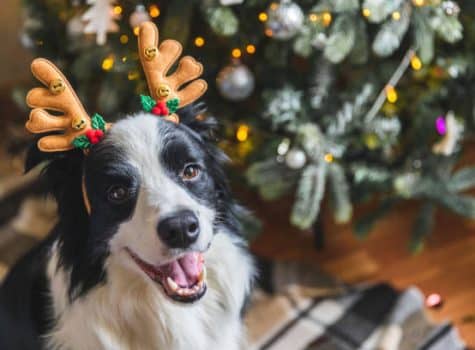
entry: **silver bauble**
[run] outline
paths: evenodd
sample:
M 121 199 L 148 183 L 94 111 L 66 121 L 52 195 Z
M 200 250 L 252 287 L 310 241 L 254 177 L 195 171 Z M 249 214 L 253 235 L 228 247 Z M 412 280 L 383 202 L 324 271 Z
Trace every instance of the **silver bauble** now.
M 452 1 L 443 1 L 441 5 L 442 8 L 445 14 L 449 16 L 453 16 L 457 17 L 458 16 L 460 12 L 460 8 L 458 4 L 456 2 Z
M 268 19 L 266 23 L 266 28 L 272 32 L 272 37 L 282 40 L 286 40 L 295 36 L 302 27 L 304 22 L 304 14 L 301 8 L 296 4 L 290 1 L 283 0 L 279 3 L 272 3 L 267 11 L 268 15 Z
M 231 101 L 240 101 L 245 99 L 251 95 L 254 89 L 255 83 L 254 75 L 253 74 L 246 65 L 239 63 L 235 64 L 232 64 L 223 68 L 219 73 L 216 80 L 218 90 L 222 96 Z
M 227 6 L 239 4 L 243 3 L 244 0 L 220 0 L 220 4 L 224 6 Z
M 134 11 L 130 16 L 129 21 L 129 23 L 132 29 L 134 29 L 138 27 L 143 23 L 149 21 L 150 21 L 150 17 L 148 13 L 143 5 L 137 5 Z
M 76 37 L 84 34 L 85 23 L 82 19 L 82 15 L 78 15 L 73 17 L 68 21 L 67 26 L 67 33 L 69 37 Z
M 307 160 L 306 154 L 303 150 L 296 148 L 291 148 L 293 149 L 289 150 L 285 157 L 285 160 L 286 164 L 289 168 L 297 170 L 297 169 L 301 169 L 305 164 Z

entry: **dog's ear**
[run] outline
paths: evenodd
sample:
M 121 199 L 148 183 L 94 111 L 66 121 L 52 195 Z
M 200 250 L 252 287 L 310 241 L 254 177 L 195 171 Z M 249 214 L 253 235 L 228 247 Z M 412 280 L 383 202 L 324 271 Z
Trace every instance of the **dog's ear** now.
M 216 141 L 216 132 L 218 128 L 218 124 L 217 120 L 213 117 L 209 116 L 205 117 L 205 113 L 207 109 L 205 103 L 199 102 L 201 103 L 192 104 L 178 110 L 177 113 L 179 116 L 181 124 L 185 125 L 200 135 L 204 140 L 209 141 Z
M 37 140 L 34 141 L 28 149 L 26 153 L 26 156 L 24 168 L 24 172 L 27 173 L 32 169 L 41 163 L 48 161 L 51 157 L 51 154 L 46 153 L 39 150 L 37 143 Z
M 63 192 L 68 190 L 72 186 L 79 184 L 81 176 L 84 157 L 84 153 L 79 149 L 61 152 L 42 152 L 38 147 L 36 142 L 34 142 L 27 152 L 25 163 L 25 172 L 29 171 L 40 164 L 44 162 L 44 167 L 41 175 L 43 178 L 46 186 L 45 191 L 54 195 L 58 200 L 63 197 Z

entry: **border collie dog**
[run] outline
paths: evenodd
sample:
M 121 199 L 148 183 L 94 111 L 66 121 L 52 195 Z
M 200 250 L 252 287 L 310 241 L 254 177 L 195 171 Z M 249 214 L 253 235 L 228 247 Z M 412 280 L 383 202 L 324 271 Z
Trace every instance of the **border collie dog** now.
M 241 313 L 254 273 L 253 264 L 242 239 L 237 217 L 241 209 L 232 198 L 222 167 L 225 157 L 214 145 L 211 135 L 213 122 L 194 118 L 203 112 L 200 104 L 179 110 L 180 124 L 171 123 L 148 113 L 142 113 L 120 120 L 107 132 L 103 140 L 91 148 L 87 155 L 78 149 L 54 154 L 41 152 L 35 147 L 29 154 L 26 165 L 27 170 L 46 160 L 50 162 L 43 173 L 58 203 L 59 221 L 48 238 L 13 267 L 0 289 L 0 349 L 116 350 L 121 349 L 145 350 L 200 349 L 239 349 L 245 346 Z M 92 209 L 89 215 L 83 196 L 85 190 Z

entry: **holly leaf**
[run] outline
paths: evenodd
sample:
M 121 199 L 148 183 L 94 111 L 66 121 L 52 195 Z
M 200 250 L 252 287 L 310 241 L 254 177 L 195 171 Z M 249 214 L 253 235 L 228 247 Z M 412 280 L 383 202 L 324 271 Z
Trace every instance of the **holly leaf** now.
M 180 102 L 178 98 L 174 98 L 169 100 L 166 102 L 166 105 L 169 111 L 169 114 L 171 114 L 175 113 L 178 108 Z
M 92 117 L 91 124 L 93 129 L 98 130 L 102 130 L 104 133 L 105 131 L 106 123 L 102 116 L 97 113 L 95 113 Z
M 84 135 L 82 135 L 75 138 L 72 143 L 75 148 L 84 149 L 86 149 L 90 147 L 91 145 L 88 138 Z
M 145 95 L 140 95 L 141 103 L 142 105 L 142 109 L 146 112 L 151 112 L 152 109 L 156 106 L 156 102 L 152 97 Z

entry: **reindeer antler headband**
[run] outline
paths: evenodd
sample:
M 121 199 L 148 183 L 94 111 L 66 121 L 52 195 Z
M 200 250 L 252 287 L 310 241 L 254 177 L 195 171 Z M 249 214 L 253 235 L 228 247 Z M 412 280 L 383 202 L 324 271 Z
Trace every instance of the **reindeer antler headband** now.
M 44 152 L 53 152 L 66 151 L 75 148 L 87 149 L 92 145 L 100 141 L 111 124 L 106 124 L 101 116 L 97 114 L 89 117 L 79 99 L 68 81 L 57 67 L 46 59 L 40 58 L 34 60 L 31 65 L 32 74 L 48 88 L 34 88 L 28 94 L 26 100 L 28 105 L 33 108 L 25 127 L 32 133 L 60 132 L 61 133 L 41 137 L 38 143 L 38 148 Z M 204 67 L 193 58 L 187 55 L 181 59 L 176 70 L 172 74 L 167 75 L 173 65 L 182 52 L 182 45 L 174 40 L 166 40 L 158 47 L 159 32 L 157 27 L 151 21 L 141 24 L 138 41 L 139 55 L 148 84 L 151 96 L 141 96 L 142 106 L 145 111 L 161 116 L 170 121 L 178 123 L 179 119 L 175 112 L 178 108 L 183 107 L 195 101 L 205 93 L 207 86 L 205 80 L 197 79 L 202 73 Z M 47 110 L 59 112 L 63 115 L 51 115 Z
M 174 40 L 164 40 L 158 48 L 159 35 L 158 28 L 151 22 L 146 22 L 141 25 L 139 34 L 138 43 L 139 55 L 148 84 L 149 89 L 151 96 L 141 96 L 143 110 L 165 117 L 165 119 L 175 122 L 179 122 L 178 117 L 175 113 L 177 109 L 185 106 L 195 101 L 203 95 L 207 89 L 207 84 L 203 79 L 196 79 L 201 76 L 204 67 L 192 57 L 186 56 L 181 59 L 176 70 L 172 74 L 167 75 L 170 69 L 182 52 L 182 47 L 180 43 Z

